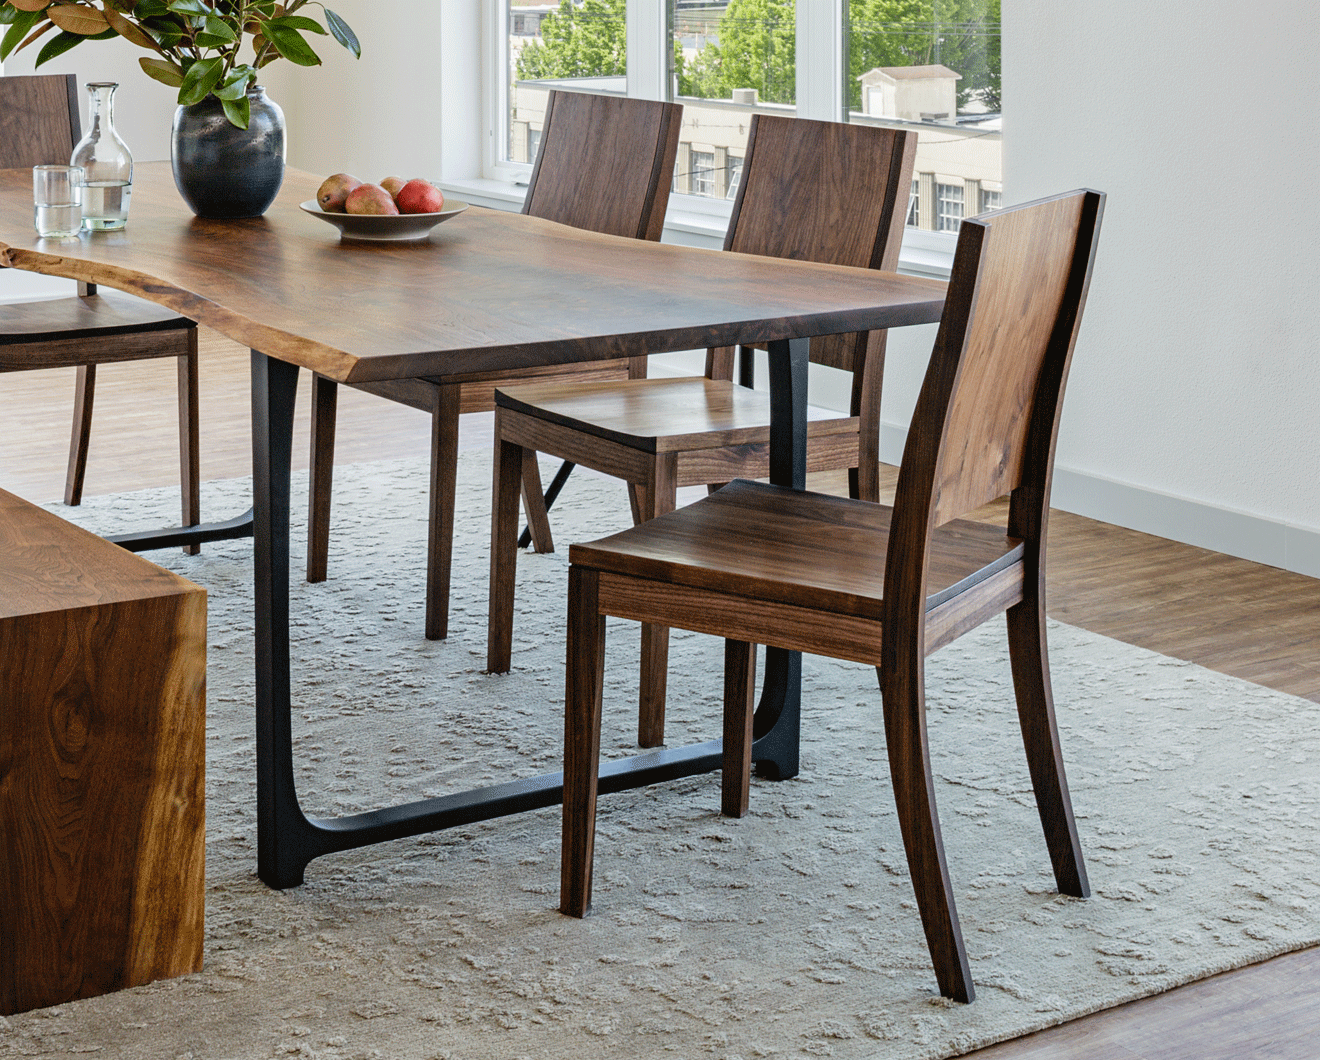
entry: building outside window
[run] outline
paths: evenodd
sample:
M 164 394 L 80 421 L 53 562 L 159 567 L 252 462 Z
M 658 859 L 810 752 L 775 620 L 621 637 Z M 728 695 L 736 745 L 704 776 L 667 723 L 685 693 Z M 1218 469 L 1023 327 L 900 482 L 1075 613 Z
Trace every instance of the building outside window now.
M 690 156 L 691 162 L 691 193 L 695 195 L 712 196 L 717 195 L 716 188 L 715 157 L 714 152 L 692 151 Z
M 675 193 L 717 200 L 735 196 L 752 115 L 759 112 L 821 118 L 915 130 L 919 136 L 914 183 L 906 223 L 935 232 L 956 233 L 966 210 L 995 209 L 1003 203 L 1001 166 L 999 0 L 754 0 L 485 0 L 508 29 L 498 46 L 507 79 L 493 88 L 505 129 L 497 129 L 495 142 L 507 145 L 491 164 L 530 164 L 535 156 L 533 133 L 540 133 L 547 93 L 554 87 L 677 100 L 685 105 L 680 139 L 688 151 L 684 173 L 676 172 Z
M 959 231 L 964 213 L 964 186 L 959 184 L 936 183 L 936 231 L 955 233 Z

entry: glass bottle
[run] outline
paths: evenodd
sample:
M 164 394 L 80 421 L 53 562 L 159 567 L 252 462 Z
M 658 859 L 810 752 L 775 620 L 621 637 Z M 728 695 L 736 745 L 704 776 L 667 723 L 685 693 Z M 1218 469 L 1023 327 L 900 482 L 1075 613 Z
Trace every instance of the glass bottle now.
M 133 165 L 131 153 L 114 126 L 114 94 L 118 87 L 117 83 L 97 82 L 86 84 L 90 99 L 89 130 L 74 149 L 70 164 L 82 167 L 84 172 L 82 223 L 84 229 L 92 231 L 123 229 L 128 216 L 131 192 Z

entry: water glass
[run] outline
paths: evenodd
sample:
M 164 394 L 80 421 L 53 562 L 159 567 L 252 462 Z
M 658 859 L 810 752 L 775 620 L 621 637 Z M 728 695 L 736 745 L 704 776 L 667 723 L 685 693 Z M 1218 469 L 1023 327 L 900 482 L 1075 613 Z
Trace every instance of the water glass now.
M 83 171 L 81 167 L 68 165 L 38 165 L 33 168 L 34 224 L 39 237 L 62 239 L 77 236 L 82 226 Z

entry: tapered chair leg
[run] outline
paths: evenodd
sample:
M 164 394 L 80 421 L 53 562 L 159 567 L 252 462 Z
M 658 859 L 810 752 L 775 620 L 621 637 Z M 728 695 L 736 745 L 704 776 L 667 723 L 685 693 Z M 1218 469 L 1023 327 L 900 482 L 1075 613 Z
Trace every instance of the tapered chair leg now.
M 306 581 L 323 582 L 327 575 L 338 384 L 317 374 L 312 374 L 311 423 L 307 565 Z
M 522 466 L 521 494 L 532 546 L 538 554 L 554 553 L 554 546 L 536 452 L 529 449 L 524 451 Z
M 1040 593 L 1033 592 L 1007 612 L 1008 641 L 1020 724 L 1038 808 L 1059 892 L 1076 897 L 1088 897 L 1090 890 L 1068 790 L 1052 698 L 1044 615 Z
M 922 654 L 919 647 L 906 653 L 898 665 L 880 670 L 888 755 L 899 820 L 918 907 L 941 995 L 967 1003 L 975 997 L 945 858 L 926 743 Z
M 187 333 L 187 352 L 177 358 L 180 450 L 180 474 L 182 526 L 194 526 L 200 524 L 200 470 L 198 333 L 196 328 L 188 328 Z M 191 544 L 183 547 L 184 554 L 197 555 L 201 550 L 200 544 Z
M 598 572 L 570 566 L 566 664 L 565 735 L 560 912 L 582 918 L 590 907 L 600 744 L 605 636 L 605 621 L 598 609 Z
M 80 506 L 85 475 L 95 394 L 96 364 L 78 365 L 76 379 L 72 431 L 64 497 L 65 505 Z
M 743 817 L 749 808 L 753 723 L 755 707 L 755 649 L 751 643 L 726 639 L 725 650 L 721 811 L 725 816 Z
M 432 414 L 432 438 L 425 632 L 426 639 L 437 640 L 447 638 L 456 492 L 460 388 L 455 385 L 435 387 Z
M 664 742 L 669 640 L 669 627 L 643 622 L 641 630 L 638 741 L 640 747 L 658 747 Z M 653 465 L 651 481 L 641 490 L 640 503 L 644 522 L 672 511 L 676 504 L 676 454 L 657 455 Z
M 519 494 L 523 468 L 523 447 L 500 440 L 500 410 L 496 409 L 496 440 L 492 489 L 492 513 L 488 615 L 488 644 L 487 673 L 505 673 L 510 669 L 514 597 L 518 548 Z

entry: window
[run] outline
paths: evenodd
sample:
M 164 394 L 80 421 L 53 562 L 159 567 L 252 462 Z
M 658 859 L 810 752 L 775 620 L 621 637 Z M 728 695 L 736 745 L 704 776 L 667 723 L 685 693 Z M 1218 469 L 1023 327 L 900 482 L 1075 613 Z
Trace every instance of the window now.
M 676 0 L 483 0 L 494 35 L 486 43 L 492 73 L 487 84 L 491 129 L 485 175 L 517 179 L 532 162 L 549 89 L 560 86 L 683 102 L 683 150 L 675 171 L 674 194 L 694 196 L 682 208 L 720 217 L 737 191 L 751 116 L 758 111 L 917 130 L 917 173 L 906 216 L 907 225 L 932 232 L 930 250 L 946 246 L 966 215 L 998 207 L 1002 199 L 1000 99 L 1000 0 Z
M 936 231 L 955 233 L 959 231 L 963 216 L 964 194 L 964 186 L 959 184 L 936 183 Z
M 983 188 L 980 191 L 979 212 L 985 212 L 1002 208 L 1002 191 Z
M 542 130 L 538 128 L 533 128 L 528 126 L 527 137 L 526 158 L 529 163 L 535 164 L 539 150 L 542 134 Z
M 690 155 L 691 175 L 691 193 L 696 195 L 713 196 L 716 194 L 715 152 L 692 151 Z
M 731 200 L 736 198 L 738 188 L 740 183 L 744 157 L 735 155 L 727 155 L 727 189 L 725 197 Z

